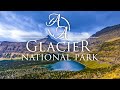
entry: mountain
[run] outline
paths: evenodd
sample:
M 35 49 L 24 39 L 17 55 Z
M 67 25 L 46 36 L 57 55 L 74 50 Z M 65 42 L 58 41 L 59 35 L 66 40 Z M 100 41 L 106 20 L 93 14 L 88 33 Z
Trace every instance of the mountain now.
M 116 33 L 117 31 L 120 32 L 120 24 L 117 25 L 114 25 L 114 26 L 109 26 L 109 27 L 107 27 L 99 31 L 92 35 L 92 37 L 97 37 L 103 35 L 111 33 L 113 34 Z M 120 36 L 120 33 L 116 34 L 117 36 Z M 114 33 L 111 32 L 114 32 Z M 115 32 L 116 31 L 116 32 Z
M 54 44 L 52 45 L 56 45 L 58 42 L 50 37 L 48 34 L 45 38 L 38 40 L 36 41 L 38 42 L 42 42 L 44 44 L 49 44 L 51 42 Z
M 40 42 L 44 43 L 42 45 L 43 50 L 46 50 L 48 47 L 50 42 L 52 42 L 53 48 L 54 46 L 55 51 L 57 51 L 56 46 L 58 42 L 48 35 L 44 38 L 36 41 L 38 42 L 37 47 L 39 47 L 39 42 Z M 60 44 L 59 43 L 59 48 L 62 50 L 64 50 L 68 47 L 66 45 Z M 53 52 L 51 48 L 50 52 Z M 37 49 L 38 51 L 39 53 L 39 48 Z
M 104 44 L 106 42 L 112 42 L 116 40 L 120 39 L 120 24 L 117 25 L 111 26 L 104 28 L 101 30 L 92 35 L 91 37 L 98 37 L 96 38 L 90 38 L 86 39 L 89 41 L 89 46 L 92 51 L 97 50 L 98 52 L 102 44 Z M 11 56 L 14 57 L 19 57 L 22 52 L 23 55 L 23 53 L 27 54 L 27 53 L 29 54 L 30 53 L 26 48 L 26 42 L 16 42 L 2 41 L 4 42 L 0 42 L 0 57 L 6 58 L 6 57 L 10 58 Z M 29 45 L 29 49 L 30 48 L 34 50 L 34 47 L 36 44 L 37 48 L 37 54 L 39 51 L 39 42 L 41 42 L 44 44 L 42 45 L 43 49 L 49 48 L 48 47 L 49 43 L 51 42 L 53 43 L 53 47 L 55 47 L 55 46 L 58 42 L 48 35 L 47 37 L 46 35 L 46 37 L 39 40 L 37 40 L 37 43 L 33 42 L 32 41 Z M 60 45 L 58 46 L 62 49 L 66 49 L 66 46 L 64 45 Z M 72 52 L 72 47 L 71 50 Z M 50 52 L 52 52 L 51 50 Z
M 106 42 L 105 42 L 99 46 L 98 52 L 97 53 L 99 56 L 99 58 L 101 61 L 108 62 L 111 64 L 120 64 L 120 39 L 115 40 Z
M 106 62 L 112 64 L 120 64 L 120 24 L 112 26 L 110 26 L 103 29 L 97 32 L 90 37 L 99 37 L 97 38 L 90 38 L 88 39 L 90 44 L 89 46 L 93 52 L 94 50 L 98 55 L 99 60 L 103 62 Z
M 4 41 L 0 43 L 0 57 L 5 58 L 10 58 L 11 56 L 14 57 L 18 57 L 22 54 L 20 53 L 30 53 L 26 48 L 26 43 L 28 42 L 14 42 Z M 32 42 L 29 44 L 29 48 L 34 49 L 33 47 L 36 45 L 37 47 L 38 45 L 38 50 L 36 51 L 39 51 L 39 42 L 42 42 L 43 43 L 43 47 L 44 49 L 48 47 L 49 43 L 52 42 L 54 46 L 55 45 L 57 44 L 57 41 L 53 39 L 48 35 L 48 36 L 45 37 L 45 38 L 38 40 L 37 39 L 37 43 Z
M 1 41 L 0 48 L 0 52 L 4 53 L 9 52 L 7 53 L 14 52 L 24 52 L 25 49 L 23 48 L 27 45 L 26 44 L 25 42 L 13 42 L 3 41 L 2 43 Z
M 113 41 L 119 39 L 120 39 L 120 24 L 112 26 L 111 26 L 104 28 L 101 30 L 92 35 L 91 37 L 97 37 L 95 38 L 90 38 L 88 39 L 89 43 L 89 46 L 92 47 L 98 47 L 96 46 L 100 47 L 98 46 L 102 44 L 105 42 Z

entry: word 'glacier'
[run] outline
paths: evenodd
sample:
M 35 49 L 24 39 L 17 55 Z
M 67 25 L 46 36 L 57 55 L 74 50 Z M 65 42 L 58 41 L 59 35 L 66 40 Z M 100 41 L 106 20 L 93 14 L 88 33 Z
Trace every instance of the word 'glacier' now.
M 79 51 L 83 52 L 86 50 L 83 49 L 86 49 L 88 51 L 90 51 L 87 46 L 88 46 L 88 41 L 84 40 L 80 41 L 82 42 L 73 42 L 72 45 L 72 47 L 70 42 L 59 42 L 55 45 L 54 46 L 52 42 L 50 42 L 47 48 L 46 47 L 46 51 L 45 48 L 43 51 L 43 43 L 41 42 L 39 42 L 39 50 L 41 52 L 50 52 L 51 49 L 53 52 L 59 51 L 57 52 L 70 52 L 71 47 L 72 48 L 73 52 L 79 52 Z M 29 43 L 32 42 L 36 43 L 37 44 L 37 41 L 35 40 L 31 40 L 27 42 L 26 46 L 27 50 L 31 52 L 34 52 L 39 51 L 37 50 L 38 46 L 38 45 L 36 45 L 34 46 L 34 50 L 31 50 L 29 47 Z M 60 48 L 60 45 L 66 45 L 66 48 L 64 50 Z M 81 43 L 81 45 L 78 44 Z M 56 51 L 55 49 L 56 47 Z M 80 49 L 81 47 L 81 51 Z

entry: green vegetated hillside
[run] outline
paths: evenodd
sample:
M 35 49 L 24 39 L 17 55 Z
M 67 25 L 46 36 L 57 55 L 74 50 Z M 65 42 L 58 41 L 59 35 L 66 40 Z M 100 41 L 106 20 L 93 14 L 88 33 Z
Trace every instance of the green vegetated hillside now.
M 9 68 L 9 69 L 3 71 L 2 69 L 0 72 L 0 78 L 5 79 L 9 78 L 16 79 L 111 79 L 120 78 L 120 69 L 119 60 L 116 63 L 115 60 L 112 60 L 113 57 L 115 57 L 119 59 L 118 57 L 120 56 L 113 53 L 116 52 L 120 53 L 119 52 L 119 46 L 120 40 L 116 40 L 111 42 L 106 42 L 103 44 L 101 46 L 98 52 L 99 58 L 101 60 L 97 61 L 79 61 L 83 64 L 87 66 L 86 67 L 83 71 L 76 72 L 60 71 L 50 71 L 42 67 L 42 65 L 44 65 L 47 63 L 37 63 L 31 64 L 29 61 L 29 65 L 25 64 L 20 67 Z M 111 48 L 114 46 L 116 46 L 115 48 Z M 110 53 L 112 54 L 107 54 Z
M 100 58 L 100 60 L 111 63 L 112 64 L 119 64 L 120 62 L 120 39 L 116 39 L 118 40 L 106 42 L 101 45 L 99 50 L 98 54 Z
M 98 61 L 78 61 L 80 62 L 86 66 L 86 67 L 84 70 L 76 72 L 66 71 L 51 71 L 43 67 L 45 65 L 51 63 L 35 63 L 29 62 L 29 64 L 24 62 L 25 63 L 18 62 L 21 64 L 15 63 L 6 63 L 0 64 L 0 78 L 3 79 L 9 79 L 7 78 L 14 79 L 115 79 L 120 78 L 120 25 L 116 25 L 114 26 L 108 27 L 100 31 L 93 35 L 94 36 L 99 38 L 93 40 L 91 39 L 87 39 L 91 41 L 90 46 L 90 47 L 92 50 L 91 54 L 92 53 L 97 53 L 98 55 Z M 74 57 L 74 53 L 70 53 L 71 59 L 73 55 Z M 8 66 L 12 66 L 10 67 L 8 67 Z M 19 67 L 17 66 L 20 65 Z M 7 67 L 6 69 L 6 65 Z

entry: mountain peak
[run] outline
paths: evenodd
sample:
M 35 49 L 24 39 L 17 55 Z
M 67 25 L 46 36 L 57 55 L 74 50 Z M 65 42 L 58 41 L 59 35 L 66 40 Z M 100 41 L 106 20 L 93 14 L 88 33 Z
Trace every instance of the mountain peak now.
M 39 42 L 43 42 L 45 44 L 49 44 L 51 41 L 55 46 L 58 42 L 56 40 L 49 35 L 48 35 L 44 38 L 37 41 Z
M 50 42 L 54 43 L 52 44 L 57 44 L 57 41 L 53 39 L 50 35 L 45 36 L 47 37 L 47 41 Z
M 50 38 L 51 40 L 51 36 L 49 35 L 47 35 L 46 38 Z

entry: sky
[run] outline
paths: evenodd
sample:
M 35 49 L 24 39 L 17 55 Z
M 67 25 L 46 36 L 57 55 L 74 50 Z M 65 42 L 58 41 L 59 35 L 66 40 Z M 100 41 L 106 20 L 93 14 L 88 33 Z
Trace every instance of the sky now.
M 68 41 L 72 41 L 71 42 L 75 41 L 79 41 L 83 39 L 89 38 L 91 35 L 104 28 L 108 26 L 117 25 L 115 24 L 120 24 L 120 11 L 0 11 L 0 41 L 13 41 L 22 42 L 27 41 L 33 39 L 40 39 L 45 37 L 49 34 L 47 31 L 49 27 L 52 32 L 52 33 L 56 35 L 57 36 L 59 35 L 61 30 L 57 31 L 55 31 L 56 27 L 55 26 L 51 26 L 51 27 L 46 26 L 46 22 L 50 21 L 49 20 L 49 15 L 53 13 L 60 14 L 62 18 L 63 17 L 69 21 L 70 27 L 70 31 L 66 34 L 68 34 Z M 63 22 L 62 19 L 60 24 L 65 26 L 66 25 L 64 21 Z M 64 39 L 59 39 L 62 41 L 64 41 Z

